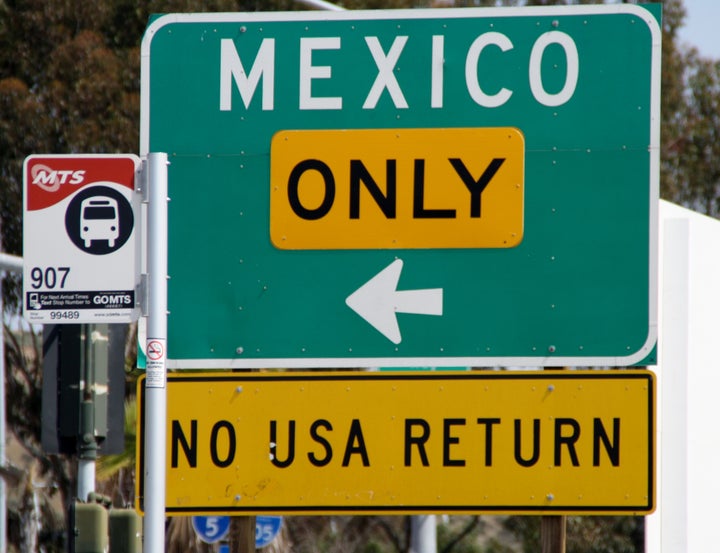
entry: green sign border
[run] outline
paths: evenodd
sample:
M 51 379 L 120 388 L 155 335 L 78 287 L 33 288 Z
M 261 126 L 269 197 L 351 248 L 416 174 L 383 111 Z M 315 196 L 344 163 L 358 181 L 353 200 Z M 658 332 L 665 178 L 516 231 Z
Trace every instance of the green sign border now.
M 368 366 L 633 365 L 653 352 L 657 338 L 657 236 L 659 173 L 660 31 L 656 9 L 621 4 L 535 8 L 481 8 L 424 10 L 210 14 L 174 14 L 157 18 L 149 26 L 142 44 L 141 154 L 166 150 L 170 158 L 170 203 L 169 368 L 342 367 Z M 636 244 L 640 235 L 645 242 L 636 261 L 622 247 L 591 267 L 578 267 L 586 255 L 625 244 L 594 235 L 589 244 L 574 243 L 559 259 L 554 256 L 554 241 L 563 234 L 573 234 L 583 222 L 582 216 L 556 212 L 552 200 L 528 189 L 527 201 L 539 201 L 535 207 L 544 217 L 526 220 L 526 238 L 534 232 L 535 250 L 517 249 L 510 254 L 544 259 L 529 266 L 534 273 L 516 280 L 506 311 L 489 313 L 510 331 L 494 342 L 486 339 L 473 325 L 485 315 L 480 307 L 470 316 L 452 322 L 452 328 L 440 329 L 436 317 L 401 315 L 400 324 L 407 339 L 396 348 L 344 305 L 342 300 L 398 256 L 409 266 L 432 265 L 421 274 L 400 277 L 400 289 L 435 288 L 443 273 L 467 274 L 473 280 L 503 259 L 506 252 L 467 250 L 463 252 L 389 250 L 365 252 L 280 252 L 271 248 L 268 237 L 256 233 L 269 227 L 267 207 L 248 206 L 246 225 L 233 230 L 250 241 L 240 244 L 249 251 L 233 255 L 232 265 L 250 259 L 256 271 L 241 288 L 220 289 L 241 274 L 234 266 L 223 270 L 204 266 L 219 256 L 202 257 L 197 245 L 197 222 L 173 227 L 173 220 L 188 220 L 188 206 L 205 214 L 220 209 L 214 221 L 235 212 L 204 194 L 191 198 L 173 182 L 210 180 L 207 167 L 223 170 L 245 161 L 246 175 L 264 174 L 267 152 L 213 151 L 208 129 L 198 127 L 205 113 L 176 110 L 173 118 L 172 96 L 150 96 L 152 69 L 172 61 L 181 72 L 204 71 L 202 60 L 153 58 L 154 47 L 162 51 L 162 34 L 194 27 L 207 32 L 227 24 L 236 25 L 241 32 L 287 24 L 295 34 L 299 23 L 313 24 L 315 35 L 327 26 L 336 29 L 377 25 L 428 24 L 442 20 L 456 24 L 475 18 L 506 21 L 530 17 L 563 29 L 566 17 L 589 20 L 606 16 L 625 17 L 648 37 L 649 67 L 640 87 L 649 89 L 648 104 L 640 107 L 650 126 L 639 133 L 649 138 L 646 143 L 631 142 L 622 158 L 626 171 L 649 180 L 637 184 L 649 211 L 636 215 L 638 204 L 620 207 L 614 217 L 625 220 L 638 217 L 624 238 Z M 565 162 L 553 167 L 556 151 L 532 151 L 525 178 L 530 180 L 538 167 L 571 180 L 604 165 L 612 168 L 619 155 L 595 144 L 583 150 L 566 135 L 544 139 L 556 142 Z M 387 109 L 361 121 L 341 114 L 335 127 L 327 121 L 339 113 L 325 111 L 324 118 L 310 124 L 281 121 L 282 109 L 277 109 L 268 124 L 273 128 L 414 128 L 422 126 L 405 113 L 389 118 Z M 595 305 L 614 300 L 614 315 L 593 328 L 592 305 L 586 306 L 582 279 L 594 269 L 602 269 L 606 282 L 615 273 L 633 273 L 632 284 L 646 283 L 641 287 L 608 290 L 596 295 Z M 579 326 L 590 324 L 586 337 L 565 339 L 554 325 L 563 309 L 549 297 L 536 297 L 534 278 L 539 270 L 547 279 L 572 279 L 561 287 L 566 309 L 587 310 L 581 316 L 573 312 L 566 330 L 573 335 Z M 304 298 L 303 309 L 291 311 L 276 290 L 291 294 L 307 283 L 314 284 L 322 266 L 345 285 L 334 293 L 332 309 L 322 310 L 329 299 Z M 611 332 L 627 318 L 632 331 L 623 347 L 604 348 L 602 334 Z M 185 115 L 195 123 L 200 147 L 175 127 Z M 245 129 L 263 125 L 262 112 L 246 110 Z M 231 306 L 227 313 L 198 311 L 206 295 L 214 305 Z M 174 83 L 187 97 L 202 93 L 203 79 L 197 77 L 186 90 Z M 554 117 L 574 118 L 579 114 L 559 108 L 541 124 L 551 124 Z M 495 113 L 477 126 L 515 123 Z M 599 194 L 594 209 L 614 209 L 613 199 Z M 592 37 L 599 48 L 618 39 L 616 35 L 599 37 L 596 29 Z M 426 126 L 459 126 L 457 117 L 449 124 L 438 114 Z M 168 114 L 165 129 L 159 129 L 152 118 L 161 112 Z M 446 305 L 446 314 L 463 306 L 462 298 Z M 512 262 L 508 274 L 522 274 L 523 265 Z M 332 334 L 348 316 L 346 335 Z M 499 284 L 506 275 L 494 274 L 487 282 Z M 256 326 L 265 333 L 259 341 L 251 336 Z M 635 120 L 628 120 L 622 132 L 633 132 Z M 269 182 L 254 187 L 266 195 Z M 619 291 L 621 300 L 607 295 Z M 247 308 L 240 319 L 236 309 Z M 529 322 L 541 308 L 542 316 Z M 173 55 L 171 44 L 163 51 Z M 287 277 L 300 275 L 300 282 Z

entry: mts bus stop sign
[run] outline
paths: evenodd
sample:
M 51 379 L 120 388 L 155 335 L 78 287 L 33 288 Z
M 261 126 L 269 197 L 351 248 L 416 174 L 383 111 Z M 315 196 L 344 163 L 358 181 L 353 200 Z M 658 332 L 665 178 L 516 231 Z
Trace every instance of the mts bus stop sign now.
M 142 44 L 142 152 L 168 152 L 169 205 L 168 366 L 172 368 L 536 365 L 632 365 L 647 359 L 656 344 L 657 242 L 656 229 L 659 167 L 660 13 L 651 7 L 619 4 L 532 8 L 165 15 L 152 21 Z

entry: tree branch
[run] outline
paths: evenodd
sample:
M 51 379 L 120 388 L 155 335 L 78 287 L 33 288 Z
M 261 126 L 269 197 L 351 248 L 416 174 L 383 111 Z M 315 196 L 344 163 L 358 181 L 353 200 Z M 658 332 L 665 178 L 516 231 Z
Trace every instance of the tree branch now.
M 399 536 L 384 517 L 376 517 L 374 521 L 376 525 L 380 527 L 394 547 L 397 553 L 403 553 L 405 549 L 404 548 Z
M 479 525 L 480 521 L 480 517 L 476 515 L 477 516 L 473 516 L 471 520 L 466 526 L 454 539 L 447 543 L 440 553 L 450 553 L 457 544 L 459 543 Z

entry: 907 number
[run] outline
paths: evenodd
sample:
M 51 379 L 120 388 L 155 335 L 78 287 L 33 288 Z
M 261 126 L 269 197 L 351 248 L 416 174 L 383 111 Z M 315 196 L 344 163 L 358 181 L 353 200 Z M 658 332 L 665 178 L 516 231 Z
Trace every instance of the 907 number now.
M 33 289 L 48 288 L 46 289 L 64 288 L 68 276 L 70 271 L 70 267 L 49 267 L 45 268 L 37 267 L 32 267 L 30 274 L 32 282 L 31 285 Z

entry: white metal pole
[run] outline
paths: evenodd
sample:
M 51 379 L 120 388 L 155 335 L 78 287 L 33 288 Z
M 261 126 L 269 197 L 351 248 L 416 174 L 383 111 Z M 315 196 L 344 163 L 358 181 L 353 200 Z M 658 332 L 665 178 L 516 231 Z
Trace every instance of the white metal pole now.
M 411 538 L 410 553 L 437 553 L 437 538 L 436 515 L 415 515 L 411 517 Z
M 146 397 L 145 410 L 145 447 L 144 504 L 145 519 L 143 548 L 145 553 L 163 553 L 165 549 L 166 434 L 167 400 L 166 344 L 167 338 L 167 260 L 168 254 L 167 241 L 168 165 L 166 153 L 149 153 L 146 162 L 146 169 L 148 193 L 147 225 L 148 311 L 146 351 L 147 355 L 145 390 Z
M 78 459 L 78 470 L 77 493 L 78 498 L 82 501 L 87 501 L 89 494 L 95 491 L 96 471 L 96 463 L 95 459 L 82 459 Z
M 327 11 L 345 11 L 345 8 L 342 7 L 324 0 L 295 0 L 300 4 L 304 5 L 309 8 Z
M 22 273 L 23 269 L 23 257 L 14 256 L 10 254 L 0 253 L 0 270 L 6 270 L 8 271 Z

